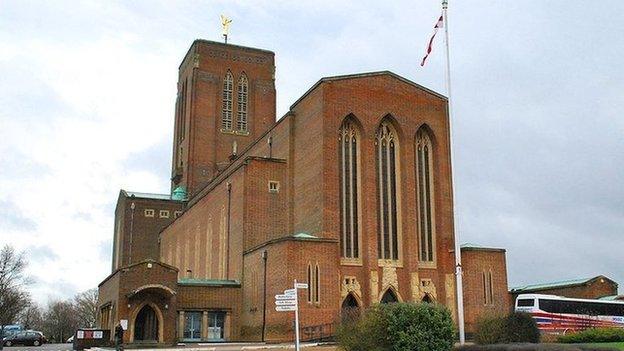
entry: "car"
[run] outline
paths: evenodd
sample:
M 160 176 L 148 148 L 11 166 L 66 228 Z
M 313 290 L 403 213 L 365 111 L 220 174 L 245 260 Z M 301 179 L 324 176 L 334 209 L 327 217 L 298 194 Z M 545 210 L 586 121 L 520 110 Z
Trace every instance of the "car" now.
M 27 331 L 21 331 L 3 339 L 3 344 L 8 347 L 15 345 L 28 345 L 39 346 L 45 343 L 46 339 L 44 335 L 41 332 L 29 330 Z

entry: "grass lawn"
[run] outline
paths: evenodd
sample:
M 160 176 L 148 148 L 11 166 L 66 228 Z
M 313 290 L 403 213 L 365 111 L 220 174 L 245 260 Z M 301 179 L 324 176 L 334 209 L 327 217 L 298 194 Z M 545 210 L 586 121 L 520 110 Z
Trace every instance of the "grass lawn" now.
M 609 348 L 617 350 L 624 350 L 624 342 L 613 342 L 611 343 L 600 343 L 584 344 L 581 345 L 585 346 L 600 347 L 605 348 Z M 574 344 L 569 344 L 572 345 L 576 345 Z

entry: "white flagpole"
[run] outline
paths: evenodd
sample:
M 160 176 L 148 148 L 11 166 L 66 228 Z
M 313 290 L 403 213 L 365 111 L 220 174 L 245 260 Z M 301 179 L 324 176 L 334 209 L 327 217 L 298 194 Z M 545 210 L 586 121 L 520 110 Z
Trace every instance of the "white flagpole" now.
M 445 70 L 448 101 L 448 105 L 449 127 L 451 167 L 454 165 L 454 153 L 453 142 L 452 125 L 453 109 L 451 89 L 450 53 L 449 36 L 448 7 L 448 0 L 442 0 L 443 23 L 444 27 L 445 35 L 446 61 L 446 68 Z M 456 228 L 454 237 L 455 245 L 456 280 L 457 310 L 457 317 L 459 332 L 459 339 L 461 345 L 465 343 L 464 317 L 463 294 L 461 255 L 461 250 L 459 236 Z M 454 169 L 453 171 L 451 185 L 453 199 L 454 197 Z

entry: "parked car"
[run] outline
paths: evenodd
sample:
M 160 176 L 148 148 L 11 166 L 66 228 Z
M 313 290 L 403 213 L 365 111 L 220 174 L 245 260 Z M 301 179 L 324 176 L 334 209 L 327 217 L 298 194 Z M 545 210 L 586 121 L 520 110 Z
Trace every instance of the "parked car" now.
M 8 347 L 15 345 L 28 345 L 39 346 L 45 343 L 47 340 L 41 332 L 29 330 L 27 331 L 21 331 L 17 333 L 7 337 L 3 339 L 3 344 Z

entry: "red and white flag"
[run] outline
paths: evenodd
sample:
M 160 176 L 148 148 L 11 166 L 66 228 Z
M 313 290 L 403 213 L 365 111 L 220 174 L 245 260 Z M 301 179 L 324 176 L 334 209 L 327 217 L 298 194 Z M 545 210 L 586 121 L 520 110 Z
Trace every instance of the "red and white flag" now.
M 435 37 L 438 31 L 438 29 L 443 27 L 443 15 L 441 15 L 435 25 L 433 34 L 428 44 L 426 52 L 426 55 L 424 56 L 420 65 L 423 66 L 425 65 L 425 62 L 432 50 L 432 44 Z

